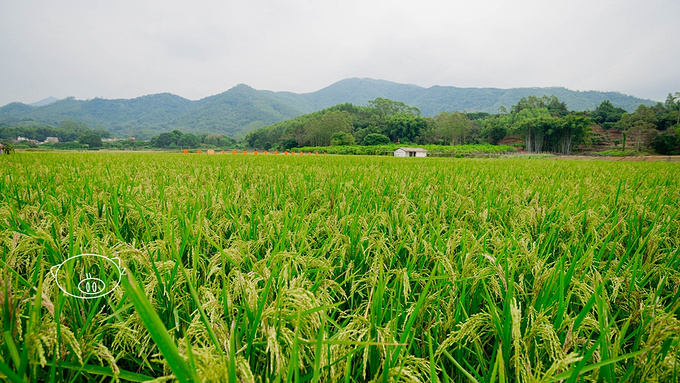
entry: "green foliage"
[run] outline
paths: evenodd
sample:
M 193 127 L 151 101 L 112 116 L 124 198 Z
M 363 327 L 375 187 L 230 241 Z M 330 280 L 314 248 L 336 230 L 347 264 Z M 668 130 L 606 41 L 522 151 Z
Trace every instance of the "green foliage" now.
M 4 154 L 9 155 L 14 153 L 15 151 L 14 146 L 13 146 L 6 142 L 0 142 L 0 154 Z
M 622 149 L 620 150 L 607 150 L 597 153 L 600 155 L 606 156 L 623 157 L 632 156 L 636 156 L 640 155 L 640 152 L 634 149 Z
M 32 140 L 43 141 L 48 137 L 57 137 L 60 142 L 67 142 L 76 141 L 78 137 L 88 134 L 96 134 L 103 138 L 110 138 L 110 133 L 102 129 L 89 129 L 86 124 L 70 121 L 63 121 L 57 126 L 35 125 L 14 125 L 0 126 L 0 139 L 7 140 L 16 140 L 19 136 L 28 138 Z
M 402 102 L 396 101 L 391 100 L 386 98 L 379 97 L 375 99 L 368 102 L 368 106 L 374 109 L 377 115 L 381 117 L 386 117 L 399 114 L 410 114 L 416 116 L 420 116 L 420 111 L 418 108 L 409 106 Z
M 334 133 L 331 139 L 331 146 L 342 146 L 355 145 L 356 143 L 354 136 L 347 132 L 337 132 L 339 133 Z
M 304 94 L 256 90 L 244 85 L 239 85 L 225 92 L 196 101 L 191 101 L 175 95 L 164 93 L 129 99 L 108 100 L 97 98 L 92 100 L 82 101 L 69 98 L 38 107 L 15 103 L 0 107 L 0 123 L 11 125 L 32 121 L 33 125 L 58 125 L 60 121 L 69 120 L 106 129 L 116 136 L 134 136 L 139 139 L 146 139 L 172 129 L 177 129 L 196 134 L 203 132 L 241 138 L 250 131 L 304 114 L 325 109 L 341 103 L 364 105 L 371 101 L 386 114 L 395 111 L 433 116 L 443 111 L 476 111 L 495 113 L 504 105 L 508 107 L 522 98 L 531 96 L 544 97 L 556 96 L 572 110 L 592 110 L 604 100 L 610 100 L 615 105 L 631 112 L 642 103 L 652 107 L 653 102 L 613 92 L 581 92 L 558 88 L 479 89 L 435 86 L 427 89 L 415 86 L 368 79 L 346 79 L 316 92 Z M 562 107 L 555 103 L 551 108 L 557 110 Z M 468 116 L 472 121 L 479 117 Z M 399 101 L 381 102 L 390 99 Z M 80 134 L 69 140 L 75 140 Z
M 314 146 L 347 145 L 351 144 L 345 142 L 350 142 L 348 138 L 344 138 L 342 143 L 333 143 L 333 138 L 338 134 L 342 137 L 349 136 L 354 140 L 349 132 L 352 130 L 352 117 L 347 111 L 340 111 L 330 110 L 312 117 L 308 120 L 304 126 L 304 136 L 298 136 L 297 141 L 304 144 L 309 144 Z
M 177 141 L 177 146 L 181 147 L 182 148 L 189 148 L 187 149 L 197 148 L 199 144 L 199 141 L 197 137 L 193 134 L 191 133 L 187 133 L 189 134 L 183 134 Z
M 675 125 L 680 126 L 680 92 L 675 92 L 675 94 L 669 93 L 666 101 L 664 105 L 666 109 L 676 116 L 676 120 Z
M 165 132 L 151 138 L 149 145 L 156 148 L 177 149 L 192 149 L 200 147 L 209 148 L 219 148 L 224 149 L 237 147 L 237 142 L 232 138 L 219 135 L 213 135 L 203 134 L 195 135 L 191 133 L 184 134 L 181 130 L 174 130 L 171 132 Z M 123 146 L 130 146 L 135 141 L 124 143 Z
M 663 104 L 659 102 L 655 105 L 649 108 L 654 115 L 655 124 L 658 131 L 666 131 L 671 127 L 676 124 L 676 121 L 678 113 L 671 109 L 666 108 Z
M 205 145 L 220 148 L 233 148 L 237 146 L 237 141 L 230 137 L 221 135 L 213 134 L 209 135 L 205 134 L 201 134 L 198 139 L 201 143 Z
M 365 136 L 362 141 L 362 145 L 367 146 L 383 145 L 387 145 L 391 142 L 390 141 L 389 137 L 385 136 L 385 135 L 377 133 L 370 133 Z
M 590 127 L 593 123 L 591 119 L 584 113 L 570 113 L 562 118 L 562 119 L 556 130 L 552 134 L 552 140 L 551 145 L 554 151 L 563 154 L 571 154 L 572 147 L 585 141 L 590 132 Z
M 50 146 L 55 149 L 66 150 L 77 150 L 82 149 L 85 147 L 84 146 L 77 142 L 59 142 L 54 144 Z
M 428 156 L 435 156 L 439 154 L 450 155 L 450 154 L 465 155 L 475 155 L 511 153 L 517 151 L 513 147 L 505 145 L 498 145 L 483 144 L 479 145 L 456 145 L 452 146 L 438 145 L 412 145 L 415 147 L 419 147 L 429 150 Z M 311 153 L 318 152 L 320 153 L 325 152 L 329 154 L 358 155 L 391 155 L 393 151 L 402 146 L 398 144 L 390 144 L 388 145 L 362 146 L 356 145 L 352 146 L 322 147 L 306 147 L 294 148 L 294 151 L 299 152 Z
M 648 147 L 651 141 L 657 135 L 657 121 L 656 116 L 652 109 L 644 105 L 640 105 L 636 111 L 631 114 L 625 113 L 619 121 L 617 122 L 616 127 L 620 130 L 626 131 L 631 138 L 634 138 L 637 145 L 637 150 L 640 151 L 644 148 Z
M 434 118 L 420 117 L 416 111 L 402 103 L 384 99 L 377 99 L 370 102 L 368 108 L 345 104 L 258 129 L 248 134 L 245 139 L 251 147 L 262 148 L 291 148 L 293 139 L 299 146 L 319 147 L 331 145 L 332 135 L 340 131 L 352 134 L 357 142 L 363 142 L 366 137 L 383 134 L 393 143 L 449 144 L 455 145 L 480 143 L 480 136 L 488 142 L 496 144 L 508 134 L 522 135 L 527 142 L 528 151 L 553 151 L 561 153 L 570 153 L 573 146 L 586 141 L 591 121 L 585 114 L 566 111 L 566 105 L 555 97 L 533 97 L 523 98 L 510 114 L 491 115 L 484 113 L 467 114 L 442 112 Z
M 564 115 L 560 103 L 555 97 L 539 99 L 534 97 L 528 99 L 513 107 L 513 111 L 509 117 L 513 122 L 511 131 L 524 137 L 527 152 L 554 152 L 564 154 L 570 154 L 573 147 L 585 140 L 590 132 L 589 128 L 593 121 L 584 113 L 572 112 Z
M 86 145 L 90 148 L 98 148 L 102 146 L 102 141 L 100 136 L 96 134 L 86 134 L 79 137 L 78 136 L 77 142 L 82 145 Z
M 465 114 L 458 112 L 451 113 L 443 112 L 434 117 L 434 124 L 430 129 L 422 134 L 422 140 L 426 143 L 445 145 L 461 145 L 467 143 L 469 135 L 472 129 L 472 123 Z
M 398 112 L 400 113 L 389 115 L 384 122 L 383 134 L 390 138 L 391 142 L 414 142 L 421 132 L 427 128 L 427 122 L 422 118 L 415 114 Z
M 605 100 L 590 114 L 594 123 L 598 124 L 606 130 L 610 129 L 615 126 L 617 122 L 621 119 L 623 115 L 626 111 L 622 108 L 618 108 L 613 105 L 610 100 Z
M 558 98 L 553 95 L 549 96 L 545 95 L 541 97 L 532 95 L 528 97 L 522 97 L 517 104 L 512 107 L 512 113 L 518 113 L 526 109 L 538 109 L 545 108 L 552 116 L 561 117 L 568 114 L 568 110 L 564 102 L 560 102 Z
M 489 118 L 482 129 L 481 135 L 488 142 L 492 144 L 496 145 L 504 138 L 505 138 L 508 132 L 508 129 L 505 124 L 502 123 L 501 118 Z
M 665 155 L 680 154 L 680 138 L 676 134 L 672 133 L 665 133 L 657 136 L 651 141 L 651 146 L 657 153 Z
M 289 138 L 289 139 L 284 140 L 280 143 L 279 148 L 281 150 L 289 150 L 293 148 L 295 148 L 299 146 L 298 142 L 293 138 Z

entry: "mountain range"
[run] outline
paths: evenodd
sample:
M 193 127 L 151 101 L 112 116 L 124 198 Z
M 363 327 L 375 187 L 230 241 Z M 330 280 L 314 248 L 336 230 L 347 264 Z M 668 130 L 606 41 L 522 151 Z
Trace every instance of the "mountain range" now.
M 110 131 L 114 136 L 134 136 L 140 138 L 148 138 L 161 132 L 178 129 L 185 132 L 222 134 L 237 137 L 260 127 L 339 104 L 348 102 L 358 105 L 366 105 L 367 101 L 382 97 L 420 108 L 423 116 L 433 116 L 443 111 L 457 111 L 497 113 L 501 106 L 509 109 L 523 97 L 531 96 L 556 95 L 571 110 L 594 110 L 603 100 L 610 100 L 614 105 L 632 112 L 641 104 L 653 105 L 657 102 L 615 92 L 575 91 L 560 87 L 499 89 L 495 88 L 461 88 L 446 86 L 423 87 L 372 79 L 351 78 L 340 81 L 317 91 L 303 94 L 257 90 L 242 83 L 225 92 L 195 101 L 190 100 L 168 93 L 149 95 L 131 99 L 105 99 L 77 100 L 72 97 L 60 100 L 49 98 L 30 105 L 19 103 L 10 103 L 0 108 L 0 124 L 40 124 L 57 125 L 62 121 L 68 120 L 85 123 L 92 128 L 103 128 Z

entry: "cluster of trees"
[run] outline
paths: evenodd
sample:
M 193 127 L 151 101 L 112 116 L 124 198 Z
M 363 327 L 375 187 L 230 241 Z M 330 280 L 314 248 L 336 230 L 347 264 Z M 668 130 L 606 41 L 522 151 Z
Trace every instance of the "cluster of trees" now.
M 624 132 L 625 136 L 635 140 L 638 151 L 649 146 L 661 154 L 669 154 L 680 153 L 680 92 L 669 94 L 665 102 L 651 106 L 641 105 L 632 113 L 627 113 L 620 108 L 616 108 L 605 100 L 593 113 L 593 120 L 606 129 L 617 129 Z
M 482 136 L 489 142 L 495 144 L 507 136 L 520 137 L 524 139 L 526 151 L 531 152 L 553 152 L 565 154 L 569 154 L 574 146 L 584 141 L 588 134 L 589 128 L 593 123 L 590 117 L 584 112 L 569 111 L 564 102 L 560 102 L 555 96 L 545 96 L 541 97 L 529 96 L 522 99 L 508 111 L 502 108 L 499 114 L 486 116 L 481 122 L 482 126 Z
M 248 134 L 245 139 L 250 146 L 265 149 L 278 148 L 282 150 L 303 146 L 372 145 L 384 145 L 390 143 L 452 145 L 477 144 L 485 142 L 496 144 L 511 133 L 526 137 L 528 151 L 555 151 L 568 153 L 574 144 L 583 140 L 592 121 L 583 113 L 569 112 L 565 104 L 554 97 L 531 97 L 521 99 L 509 114 L 505 109 L 496 115 L 485 113 L 443 112 L 433 117 L 422 117 L 418 109 L 397 101 L 381 98 L 370 101 L 366 107 L 344 104 L 261 128 Z
M 420 110 L 400 102 L 382 98 L 378 98 L 369 102 L 367 106 L 357 106 L 349 103 L 341 104 L 313 113 L 263 127 L 249 133 L 244 139 L 250 147 L 266 149 L 278 148 L 282 150 L 304 146 L 375 145 L 384 145 L 389 143 L 456 144 L 470 144 L 479 143 L 480 126 L 474 118 L 482 117 L 485 113 L 443 113 L 433 118 L 421 116 Z
M 627 113 L 624 109 L 615 107 L 610 101 L 604 101 L 594 111 L 578 112 L 568 110 L 567 105 L 554 96 L 524 97 L 508 111 L 502 106 L 497 114 L 456 112 L 443 112 L 433 117 L 422 117 L 418 109 L 397 101 L 381 98 L 370 101 L 367 106 L 358 106 L 347 103 L 263 127 L 249 133 L 244 139 L 250 147 L 265 149 L 277 148 L 281 150 L 305 146 L 382 145 L 391 143 L 453 145 L 488 143 L 497 144 L 506 137 L 522 138 L 527 152 L 553 152 L 567 154 L 577 145 L 587 141 L 592 124 L 598 124 L 607 129 L 618 129 L 627 133 L 641 148 L 652 147 L 661 152 L 676 151 L 680 126 L 680 92 L 669 96 L 666 102 L 649 107 L 642 104 L 634 113 Z
M 156 135 L 147 143 L 131 140 L 102 143 L 101 139 L 110 137 L 110 133 L 102 129 L 90 129 L 83 123 L 64 121 L 57 126 L 0 126 L 0 140 L 13 140 L 20 136 L 39 141 L 51 136 L 59 138 L 60 142 L 47 145 L 56 148 L 72 149 L 105 147 L 122 149 L 144 147 L 175 149 L 216 148 L 228 149 L 246 146 L 258 149 L 274 149 L 285 150 L 306 146 L 346 146 L 357 145 L 370 146 L 394 144 L 443 145 L 459 145 L 489 143 L 496 145 L 506 138 L 523 141 L 527 152 L 552 152 L 569 154 L 576 145 L 588 141 L 591 125 L 598 124 L 604 128 L 623 132 L 623 151 L 627 141 L 635 144 L 637 150 L 652 148 L 662 154 L 680 154 L 680 92 L 668 95 L 667 101 L 651 106 L 641 105 L 631 114 L 605 100 L 593 111 L 579 112 L 569 111 L 565 103 L 554 96 L 524 97 L 508 111 L 502 106 L 497 114 L 456 112 L 442 112 L 433 117 L 422 117 L 419 109 L 400 102 L 380 97 L 368 102 L 368 106 L 357 106 L 350 103 L 341 104 L 316 112 L 262 127 L 252 131 L 240 142 L 225 135 L 184 133 L 178 129 Z
M 178 130 L 174 130 L 171 132 L 165 132 L 151 138 L 148 144 L 152 147 L 158 148 L 179 149 L 191 149 L 200 147 L 205 148 L 222 148 L 224 149 L 237 147 L 237 141 L 230 137 L 214 134 L 202 134 L 184 133 Z
M 110 133 L 103 129 L 90 129 L 86 124 L 72 121 L 63 121 L 57 126 L 35 125 L 23 126 L 25 125 L 4 126 L 0 126 L 0 139 L 5 140 L 16 140 L 19 136 L 28 138 L 32 140 L 43 141 L 48 137 L 57 137 L 60 142 L 72 142 L 78 140 L 80 136 L 91 134 L 97 135 L 101 138 L 110 138 Z

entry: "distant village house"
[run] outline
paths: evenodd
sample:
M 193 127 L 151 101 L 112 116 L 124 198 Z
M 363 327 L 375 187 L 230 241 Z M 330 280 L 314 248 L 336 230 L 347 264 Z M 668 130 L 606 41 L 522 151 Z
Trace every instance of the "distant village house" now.
M 59 141 L 58 137 L 46 137 L 45 141 L 43 142 L 49 142 L 58 143 Z
M 400 147 L 394 151 L 394 157 L 426 157 L 428 152 L 427 150 L 422 148 L 418 148 Z
M 39 145 L 40 143 L 39 141 L 35 140 L 20 136 L 17 137 L 17 142 L 31 143 L 34 144 Z

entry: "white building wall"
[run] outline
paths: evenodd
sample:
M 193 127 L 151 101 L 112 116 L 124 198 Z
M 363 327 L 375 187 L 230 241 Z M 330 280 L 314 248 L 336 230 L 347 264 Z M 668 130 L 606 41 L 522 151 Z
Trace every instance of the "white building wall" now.
M 422 152 L 416 152 L 416 157 L 426 157 L 426 154 L 428 153 Z
M 398 149 L 394 151 L 394 157 L 407 157 L 407 153 L 404 150 Z

